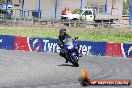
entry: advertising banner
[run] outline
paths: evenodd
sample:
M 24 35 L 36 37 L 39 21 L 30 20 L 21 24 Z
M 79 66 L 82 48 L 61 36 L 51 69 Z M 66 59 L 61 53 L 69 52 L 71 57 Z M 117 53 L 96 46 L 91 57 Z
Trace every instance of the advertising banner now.
M 47 39 L 49 38 L 44 38 L 43 41 L 42 45 L 42 49 L 43 53 L 45 51 L 51 52 L 55 52 L 56 53 L 60 51 L 60 49 L 58 45 L 57 44 L 57 39 L 49 39 L 51 38 Z
M 14 46 L 14 50 L 22 50 L 29 51 L 30 50 L 29 47 L 28 43 L 29 39 L 27 37 L 23 37 L 17 36 L 15 37 Z
M 51 52 L 58 53 L 60 52 L 60 48 L 57 44 L 57 39 L 47 38 L 32 38 L 16 36 L 6 35 L 0 35 L 0 49 L 15 50 L 22 50 L 29 51 L 46 52 Z M 80 53 L 84 55 L 91 55 L 104 56 L 108 56 L 125 57 L 132 58 L 132 44 L 118 43 L 103 42 L 99 42 L 83 41 L 78 41 L 79 47 L 80 45 L 79 53 Z
M 57 39 L 45 38 L 30 38 L 28 43 L 28 40 L 27 40 L 30 51 L 34 51 L 43 52 L 55 52 L 56 53 L 60 51 L 60 49 L 57 44 Z
M 108 56 L 114 56 L 119 57 L 123 57 L 123 56 L 121 48 L 121 43 L 114 43 L 106 42 L 106 51 L 105 55 Z
M 14 42 L 15 36 L 7 35 L 0 35 L 0 49 L 2 49 L 13 50 L 14 48 Z
M 34 38 L 31 38 L 29 42 L 30 44 L 31 50 L 35 51 L 31 48 L 36 47 L 34 48 L 38 50 L 36 51 L 49 52 L 56 52 L 54 53 L 60 52 L 60 48 L 57 44 L 57 39 L 45 38 L 36 38 L 38 39 Z M 94 42 L 82 41 L 78 41 L 78 42 L 80 46 L 79 52 L 84 55 L 90 55 L 88 54 L 95 55 L 101 55 L 101 56 L 105 55 L 105 47 L 106 43 L 104 42 Z
M 122 43 L 122 52 L 124 57 L 132 58 L 132 44 L 128 44 Z
M 105 54 L 106 43 L 104 42 L 98 42 L 84 41 L 78 41 L 78 42 L 80 46 L 79 52 L 84 55 L 93 55 L 104 56 Z
M 30 51 L 37 51 L 41 52 L 39 51 L 44 52 L 53 52 L 57 53 L 60 52 L 60 48 L 57 44 L 57 39 L 45 38 L 30 38 L 29 40 L 29 44 L 27 45 L 31 45 L 29 47 Z M 79 52 L 84 55 L 99 55 L 104 56 L 105 54 L 105 49 L 106 43 L 104 42 L 94 42 L 82 41 L 78 41 L 78 42 L 80 46 Z
M 28 40 L 27 41 L 30 51 L 36 51 L 41 52 L 42 50 L 42 46 L 43 42 L 42 44 L 43 39 L 41 38 L 31 38 Z

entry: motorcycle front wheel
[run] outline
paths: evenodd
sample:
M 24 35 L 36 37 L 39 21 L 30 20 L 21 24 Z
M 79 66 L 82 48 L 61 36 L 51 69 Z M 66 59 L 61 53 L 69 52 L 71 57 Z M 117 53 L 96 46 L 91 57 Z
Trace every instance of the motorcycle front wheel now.
M 77 57 L 75 56 L 72 57 L 73 61 L 73 63 L 72 61 L 73 66 L 78 67 L 79 66 Z

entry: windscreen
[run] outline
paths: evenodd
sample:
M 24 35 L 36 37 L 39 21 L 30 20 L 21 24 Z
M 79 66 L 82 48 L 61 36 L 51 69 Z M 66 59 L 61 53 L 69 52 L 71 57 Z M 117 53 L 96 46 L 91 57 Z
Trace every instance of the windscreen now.
M 90 10 L 88 10 L 84 12 L 83 15 L 92 15 L 92 11 Z
M 64 40 L 64 44 L 67 45 L 72 45 L 73 41 L 73 39 L 72 38 L 68 38 Z

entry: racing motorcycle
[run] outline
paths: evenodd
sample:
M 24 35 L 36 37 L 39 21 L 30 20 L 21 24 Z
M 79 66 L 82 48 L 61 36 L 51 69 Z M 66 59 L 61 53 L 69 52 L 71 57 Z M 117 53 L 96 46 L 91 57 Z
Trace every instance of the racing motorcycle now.
M 72 66 L 78 67 L 79 66 L 78 61 L 79 61 L 79 57 L 81 57 L 81 55 L 78 55 L 76 51 L 76 48 L 78 48 L 77 43 L 77 41 L 75 41 L 79 38 L 75 37 L 74 39 L 72 38 L 68 38 L 64 40 L 64 48 L 66 52 L 67 53 L 69 58 L 68 61 L 72 63 L 74 65 Z

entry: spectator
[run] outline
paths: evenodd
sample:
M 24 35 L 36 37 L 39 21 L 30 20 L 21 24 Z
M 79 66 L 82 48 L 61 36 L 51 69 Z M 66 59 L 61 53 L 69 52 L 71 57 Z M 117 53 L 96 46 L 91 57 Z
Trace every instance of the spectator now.
M 69 14 L 71 14 L 71 12 L 68 8 L 66 11 L 66 15 Z
M 62 15 L 66 15 L 66 9 L 67 11 L 66 7 L 62 12 Z
M 71 14 L 71 11 L 69 9 L 65 8 L 62 12 L 62 16 L 63 15 Z

